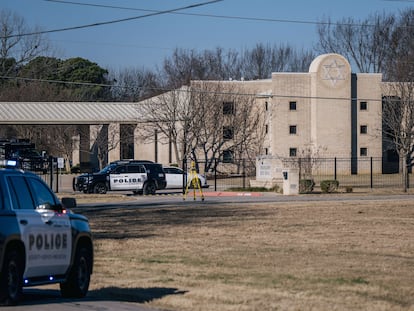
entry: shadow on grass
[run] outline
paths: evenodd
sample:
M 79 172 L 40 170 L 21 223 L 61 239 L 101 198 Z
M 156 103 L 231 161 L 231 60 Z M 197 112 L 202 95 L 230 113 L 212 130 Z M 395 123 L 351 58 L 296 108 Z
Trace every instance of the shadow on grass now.
M 171 295 L 183 295 L 188 292 L 186 291 L 179 290 L 175 288 L 162 287 L 140 288 L 129 288 L 108 287 L 96 290 L 90 290 L 85 298 L 79 299 L 74 299 L 62 298 L 59 290 L 35 288 L 25 289 L 23 292 L 23 296 L 19 304 L 22 306 L 40 305 L 53 303 L 54 304 L 58 303 L 77 302 L 111 301 L 118 302 L 145 303 Z
M 88 296 L 100 299 L 130 302 L 143 303 L 150 302 L 153 300 L 162 298 L 166 296 L 175 295 L 183 295 L 188 291 L 182 291 L 175 288 L 156 287 L 146 288 L 126 288 L 112 287 L 108 287 L 97 290 L 94 290 L 89 292 Z

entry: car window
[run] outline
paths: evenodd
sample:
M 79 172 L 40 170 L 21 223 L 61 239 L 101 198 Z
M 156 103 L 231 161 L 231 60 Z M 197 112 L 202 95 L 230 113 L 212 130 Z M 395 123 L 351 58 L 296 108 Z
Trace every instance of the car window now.
M 5 197 L 3 193 L 1 185 L 0 186 L 0 210 L 3 210 L 4 208 L 4 199 Z
M 177 168 L 172 169 L 174 170 L 174 174 L 183 174 L 183 171 Z
M 151 170 L 152 168 L 153 173 L 164 173 L 164 171 L 162 165 L 153 164 L 155 165 L 151 165 Z
M 129 165 L 128 168 L 128 172 L 131 173 L 144 173 L 146 172 L 144 167 L 141 165 Z
M 164 168 L 164 172 L 170 174 L 182 174 L 182 171 L 180 169 L 171 167 L 172 168 Z
M 10 209 L 10 202 L 8 192 L 7 194 L 6 180 L 2 178 L 0 178 L 0 210 L 3 209 Z
M 30 191 L 27 182 L 23 176 L 8 176 L 7 180 L 9 185 L 14 210 L 15 209 L 35 209 L 35 205 Z
M 125 165 L 117 167 L 114 171 L 114 173 L 121 174 L 123 174 L 127 172 L 127 167 Z
M 36 207 L 43 204 L 48 203 L 53 206 L 56 205 L 55 197 L 48 187 L 43 183 L 39 180 L 34 178 L 28 178 L 28 180 L 31 186 L 34 193 L 35 203 Z

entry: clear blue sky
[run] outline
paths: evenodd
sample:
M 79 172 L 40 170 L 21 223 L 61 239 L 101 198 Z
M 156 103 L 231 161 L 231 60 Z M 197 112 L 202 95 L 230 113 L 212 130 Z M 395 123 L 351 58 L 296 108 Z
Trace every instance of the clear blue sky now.
M 57 49 L 59 58 L 82 57 L 97 63 L 104 68 L 119 69 L 128 67 L 151 68 L 161 65 L 164 58 L 170 55 L 175 48 L 203 50 L 218 47 L 240 51 L 246 48 L 251 48 L 257 43 L 283 44 L 288 43 L 299 48 L 311 48 L 317 40 L 316 25 L 304 23 L 249 20 L 172 14 L 165 14 L 108 25 L 48 34 L 48 38 Z M 201 7 L 180 11 L 182 13 L 191 13 L 264 19 L 315 22 L 327 17 L 335 21 L 345 17 L 353 17 L 357 19 L 363 19 L 376 12 L 397 13 L 401 10 L 414 6 L 414 0 L 259 0 L 226 0 Z M 53 2 L 45 0 L 0 0 L 0 9 L 7 8 L 23 17 L 29 26 L 39 26 L 43 30 L 49 30 L 114 20 L 149 14 L 147 12 L 131 9 L 160 10 L 168 10 L 208 1 L 207 0 L 70 0 L 79 3 L 123 7 L 130 9 L 112 8 Z

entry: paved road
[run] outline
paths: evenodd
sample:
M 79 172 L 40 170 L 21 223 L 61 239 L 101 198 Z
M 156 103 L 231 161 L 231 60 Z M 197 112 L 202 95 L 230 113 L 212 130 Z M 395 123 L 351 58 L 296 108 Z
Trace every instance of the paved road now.
M 139 303 L 135 303 L 96 299 L 88 295 L 86 298 L 73 300 L 61 298 L 59 290 L 44 289 L 41 287 L 24 289 L 23 299 L 18 306 L 8 307 L 0 307 L 1 310 L 20 311 L 57 311 L 55 310 L 64 311 L 98 311 L 160 311 L 159 309 L 151 308 L 145 306 Z
M 115 208 L 121 206 L 136 207 L 136 208 L 165 206 L 169 205 L 180 206 L 191 205 L 195 202 L 208 205 L 233 203 L 243 204 L 246 203 L 269 203 L 282 204 L 286 202 L 325 202 L 330 201 L 334 202 L 341 201 L 360 201 L 409 200 L 414 200 L 414 193 L 404 194 L 400 193 L 396 194 L 372 192 L 368 190 L 367 192 L 353 193 L 314 194 L 286 196 L 280 194 L 270 193 L 228 192 L 221 192 L 205 191 L 203 201 L 198 194 L 194 199 L 192 193 L 188 194 L 185 198 L 180 192 L 166 192 L 157 194 L 152 196 L 134 196 L 125 191 L 125 195 L 131 200 L 119 202 L 116 197 L 106 200 L 101 200 L 96 203 L 79 203 L 79 213 L 84 208 L 92 207 L 109 208 Z M 101 195 L 100 199 L 105 197 Z

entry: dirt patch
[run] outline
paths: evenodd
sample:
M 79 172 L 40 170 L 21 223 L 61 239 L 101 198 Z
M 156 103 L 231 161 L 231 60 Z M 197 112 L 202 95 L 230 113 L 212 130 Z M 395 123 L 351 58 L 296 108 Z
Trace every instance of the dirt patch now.
M 192 206 L 137 209 L 126 207 L 111 209 L 86 209 L 80 212 L 89 217 L 94 232 L 96 257 L 94 273 L 91 286 L 91 296 L 107 296 L 109 292 L 116 299 L 134 302 L 145 302 L 151 306 L 172 310 L 379 310 L 413 310 L 414 302 L 414 202 L 405 200 L 397 201 L 356 201 L 349 202 L 273 203 L 203 205 L 195 202 Z

